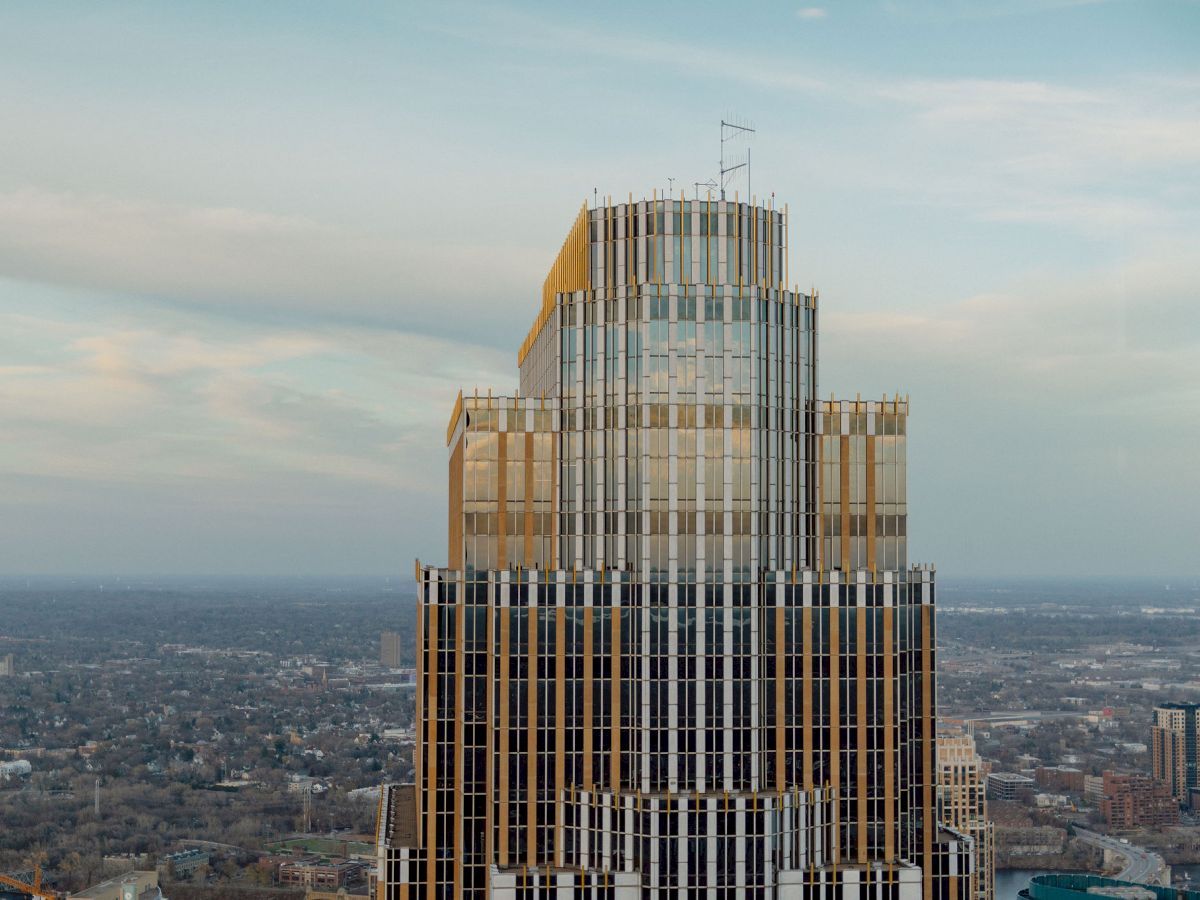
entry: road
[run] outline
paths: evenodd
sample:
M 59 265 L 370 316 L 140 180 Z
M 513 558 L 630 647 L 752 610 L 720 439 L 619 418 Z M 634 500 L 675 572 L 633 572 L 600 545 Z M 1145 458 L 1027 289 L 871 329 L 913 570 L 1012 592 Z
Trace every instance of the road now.
M 1141 847 L 1123 842 L 1117 839 L 1099 834 L 1076 826 L 1076 835 L 1084 842 L 1119 855 L 1126 860 L 1126 865 L 1115 877 L 1119 879 L 1136 883 L 1159 883 L 1161 876 L 1166 868 L 1164 861 L 1158 854 Z

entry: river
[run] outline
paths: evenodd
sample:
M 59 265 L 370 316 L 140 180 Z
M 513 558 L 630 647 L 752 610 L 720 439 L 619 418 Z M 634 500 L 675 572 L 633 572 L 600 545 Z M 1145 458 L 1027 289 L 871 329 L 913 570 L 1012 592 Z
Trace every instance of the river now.
M 1192 864 L 1188 865 L 1171 865 L 1172 879 L 1179 879 L 1185 872 L 1190 876 L 1190 881 L 1186 882 L 1189 889 L 1195 890 L 1200 889 L 1200 864 Z

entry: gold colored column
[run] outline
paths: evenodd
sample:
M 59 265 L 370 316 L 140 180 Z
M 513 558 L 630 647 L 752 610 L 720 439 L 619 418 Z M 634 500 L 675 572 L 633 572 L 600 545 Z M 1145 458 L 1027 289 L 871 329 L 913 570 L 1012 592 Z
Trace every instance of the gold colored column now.
M 833 836 L 834 840 L 833 857 L 835 861 L 841 859 L 840 830 L 841 810 L 840 733 L 841 723 L 840 698 L 840 606 L 835 606 L 831 603 L 828 608 L 829 618 L 829 688 L 830 753 L 831 784 L 836 794 L 836 801 L 833 805 Z M 831 600 L 842 589 L 840 585 L 830 585 Z
M 555 609 L 555 658 L 556 662 L 555 707 L 555 774 L 556 796 L 555 800 L 556 820 L 555 838 L 557 851 L 561 852 L 563 848 L 565 804 L 563 798 L 566 788 L 565 744 L 566 696 L 566 646 L 565 607 L 559 606 Z
M 425 712 L 425 696 L 427 689 L 425 674 L 425 649 L 428 645 L 424 640 L 425 606 L 424 594 L 425 588 L 423 573 L 418 571 L 418 576 L 421 580 L 418 585 L 418 598 L 416 632 L 417 636 L 417 687 L 415 701 L 416 742 L 414 748 L 414 767 L 415 779 L 418 783 L 415 792 L 417 822 L 424 821 L 421 817 L 424 804 L 420 775 L 423 771 L 425 738 L 426 733 Z M 423 836 L 418 830 L 418 844 L 422 845 Z
M 529 605 L 528 610 L 528 659 L 527 700 L 528 712 L 527 735 L 527 823 L 527 865 L 533 867 L 537 865 L 537 802 L 538 724 L 537 720 L 538 710 L 538 626 L 541 607 Z
M 786 788 L 786 766 L 785 685 L 785 649 L 786 635 L 785 608 L 778 605 L 775 610 L 775 745 L 776 788 L 779 792 Z
M 610 605 L 612 621 L 611 662 L 612 672 L 610 681 L 612 694 L 611 698 L 612 716 L 611 724 L 610 787 L 615 795 L 619 793 L 621 786 L 621 649 L 621 606 Z M 620 589 L 620 585 L 613 585 L 614 598 Z
M 589 606 L 583 609 L 583 720 L 582 745 L 583 759 L 582 790 L 591 792 L 593 784 L 593 765 L 594 687 L 593 683 L 594 651 L 593 644 L 594 636 L 593 607 Z
M 868 816 L 867 775 L 868 752 L 867 747 L 867 683 L 866 672 L 867 614 L 870 610 L 860 604 L 856 609 L 856 639 L 857 747 L 855 753 L 856 761 L 857 803 L 857 858 L 859 863 L 864 865 L 868 862 L 867 843 L 867 820 Z
M 921 752 L 923 772 L 922 781 L 922 839 L 924 882 L 924 897 L 932 896 L 931 867 L 933 828 L 934 823 L 932 791 L 933 765 L 932 754 L 935 737 L 933 732 L 931 679 L 932 665 L 932 654 L 930 637 L 930 607 L 922 602 L 920 613 L 922 630 L 921 647 L 922 689 L 922 733 Z
M 448 528 L 449 557 L 448 564 L 451 569 L 465 570 L 463 501 L 464 465 L 464 449 L 466 442 L 466 433 L 465 428 L 451 453 L 449 465 L 449 482 L 448 489 L 449 507 Z
M 485 737 L 485 816 L 484 825 L 485 859 L 488 863 L 495 858 L 494 834 L 493 827 L 495 807 L 494 800 L 496 796 L 494 766 L 496 749 L 494 740 L 497 718 L 494 690 L 494 686 L 497 682 L 495 615 L 499 609 L 492 601 L 486 609 L 486 692 L 485 705 L 488 726 Z
M 432 602 L 428 607 L 430 653 L 428 683 L 428 710 L 427 735 L 429 751 L 426 761 L 426 785 L 428 793 L 428 807 L 426 811 L 426 856 L 428 872 L 426 891 L 427 900 L 436 900 L 436 880 L 434 876 L 437 860 L 437 758 L 436 747 L 438 739 L 437 700 L 438 653 L 440 642 L 438 638 L 438 606 Z
M 815 459 L 814 469 L 816 484 L 816 571 L 824 572 L 828 564 L 826 560 L 825 531 L 826 510 L 824 497 L 825 489 L 824 449 L 826 441 L 832 439 L 824 434 L 824 423 L 827 417 L 819 405 L 815 416 L 817 436 L 814 441 Z
M 807 606 L 802 609 L 802 723 L 803 739 L 802 744 L 803 788 L 808 791 L 813 789 L 813 674 L 812 670 L 813 654 L 812 628 L 813 624 L 812 608 Z
M 456 789 L 454 793 L 455 812 L 453 830 L 454 853 L 453 870 L 453 889 L 455 900 L 461 900 L 463 887 L 463 824 L 465 812 L 464 743 L 465 676 L 464 671 L 465 623 L 465 604 L 460 601 L 455 604 L 455 644 L 454 651 L 456 688 L 454 710 L 454 774 Z
M 498 857 L 499 865 L 503 867 L 509 864 L 508 816 L 509 796 L 509 739 L 510 717 L 509 711 L 510 695 L 510 617 L 511 607 L 498 607 L 500 638 L 498 693 L 499 712 L 496 730 L 498 734 L 497 791 L 499 809 L 498 816 Z
M 894 727 L 894 685 L 892 680 L 894 667 L 894 609 L 886 606 L 883 610 L 883 642 L 882 675 L 884 718 L 883 752 L 884 756 L 884 789 L 885 857 L 887 862 L 893 862 L 896 856 L 895 841 L 895 811 L 896 805 Z

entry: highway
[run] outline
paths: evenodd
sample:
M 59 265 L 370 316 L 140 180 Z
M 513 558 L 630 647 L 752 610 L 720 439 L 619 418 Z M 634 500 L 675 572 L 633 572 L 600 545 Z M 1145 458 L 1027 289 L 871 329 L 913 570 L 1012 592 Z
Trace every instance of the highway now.
M 1115 877 L 1119 879 L 1136 883 L 1160 883 L 1161 876 L 1166 870 L 1165 863 L 1159 855 L 1143 848 L 1076 826 L 1075 833 L 1084 842 L 1111 852 L 1125 859 L 1126 865 Z

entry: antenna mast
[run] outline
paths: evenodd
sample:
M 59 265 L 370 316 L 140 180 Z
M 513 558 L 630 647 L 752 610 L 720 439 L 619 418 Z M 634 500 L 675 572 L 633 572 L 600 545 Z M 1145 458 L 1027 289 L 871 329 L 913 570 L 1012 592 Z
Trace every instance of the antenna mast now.
M 747 134 L 756 134 L 756 129 L 750 126 L 727 121 L 722 119 L 720 123 L 721 128 L 720 143 L 720 199 L 725 200 L 725 189 L 728 183 L 728 175 L 744 167 L 747 171 L 747 192 L 749 196 L 750 174 L 750 151 L 748 146 L 745 161 L 737 164 L 726 167 L 724 150 L 726 142 L 733 140 Z

